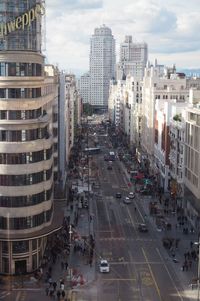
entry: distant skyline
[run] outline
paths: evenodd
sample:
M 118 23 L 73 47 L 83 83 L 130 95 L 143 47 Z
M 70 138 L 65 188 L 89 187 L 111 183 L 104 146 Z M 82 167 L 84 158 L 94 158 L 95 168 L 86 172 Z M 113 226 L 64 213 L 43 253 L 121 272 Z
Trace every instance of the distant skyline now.
M 169 0 L 165 1 L 161 0 L 117 0 L 113 1 L 109 0 L 48 0 L 46 3 L 46 26 L 47 32 L 46 55 L 49 63 L 57 64 L 60 69 L 80 74 L 89 70 L 90 37 L 94 33 L 94 29 L 104 24 L 111 28 L 114 37 L 116 41 L 116 53 L 118 62 L 119 49 L 119 45 L 124 39 L 125 35 L 132 35 L 135 42 L 147 42 L 149 49 L 149 59 L 152 63 L 157 57 L 158 63 L 170 66 L 175 63 L 178 68 L 200 68 L 200 9 L 199 0 Z

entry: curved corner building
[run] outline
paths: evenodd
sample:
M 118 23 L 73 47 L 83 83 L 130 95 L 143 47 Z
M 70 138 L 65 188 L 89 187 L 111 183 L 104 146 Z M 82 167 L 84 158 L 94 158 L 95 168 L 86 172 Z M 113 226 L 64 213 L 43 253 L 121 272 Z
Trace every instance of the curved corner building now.
M 31 272 L 35 270 L 40 266 L 45 250 L 48 237 L 61 226 L 53 204 L 53 148 L 52 125 L 52 109 L 56 93 L 56 87 L 55 78 L 44 75 L 44 57 L 41 53 L 41 22 L 44 11 L 44 1 L 32 0 L 1 0 L 0 7 L 0 274 L 13 274 Z

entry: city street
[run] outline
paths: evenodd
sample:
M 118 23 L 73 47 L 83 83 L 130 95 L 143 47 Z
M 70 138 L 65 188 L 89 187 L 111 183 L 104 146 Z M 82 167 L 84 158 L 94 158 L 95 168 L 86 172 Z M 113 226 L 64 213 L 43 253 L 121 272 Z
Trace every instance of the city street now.
M 163 247 L 162 240 L 163 236 L 166 235 L 165 231 L 158 231 L 154 217 L 149 215 L 149 202 L 153 197 L 145 196 L 135 192 L 135 185 L 130 185 L 129 176 L 123 164 L 116 154 L 116 160 L 112 161 L 105 160 L 105 156 L 111 151 L 117 152 L 113 148 L 109 137 L 103 134 L 98 136 L 98 142 L 101 147 L 102 153 L 90 156 L 90 166 L 92 162 L 95 167 L 94 174 L 96 174 L 93 185 L 93 191 L 89 201 L 89 210 L 83 208 L 79 213 L 79 219 L 90 213 L 93 223 L 95 244 L 92 268 L 87 264 L 85 259 L 81 254 L 81 258 L 75 254 L 71 256 L 70 266 L 82 270 L 83 275 L 91 280 L 81 287 L 77 286 L 72 289 L 70 301 L 99 301 L 103 300 L 116 301 L 144 301 L 195 300 L 197 290 L 192 291 L 189 286 L 190 278 L 192 278 L 192 271 L 184 272 L 181 270 L 184 248 L 190 245 L 190 240 L 195 240 L 195 235 L 184 236 L 181 229 L 172 228 L 170 232 L 172 236 L 181 238 L 180 246 L 182 250 L 177 250 L 176 255 L 177 262 L 173 260 L 168 251 Z M 50 296 L 45 296 L 45 286 L 42 284 L 41 286 L 15 289 L 11 291 L 1 291 L 0 296 L 0 300 L 13 301 L 22 301 L 49 300 Z M 110 266 L 110 273 L 100 273 L 99 268 L 100 259 L 107 259 Z M 136 195 L 129 204 L 125 203 L 124 201 L 131 191 Z M 148 232 L 139 232 L 138 225 L 145 222 Z M 59 276 L 60 271 L 59 262 L 55 266 L 57 281 Z M 83 232 L 91 231 L 91 227 L 83 223 Z M 92 137 L 89 141 L 89 146 L 93 148 Z M 116 198 L 116 193 L 121 194 L 121 198 Z M 86 217 L 86 224 L 91 222 Z M 175 216 L 170 219 L 175 221 Z
M 100 186 L 91 202 L 92 211 L 95 219 L 96 247 L 97 276 L 96 290 L 97 300 L 127 300 L 125 301 L 134 300 L 190 300 L 186 296 L 182 284 L 182 279 L 179 278 L 176 272 L 177 266 L 166 253 L 161 243 L 161 235 L 157 230 L 155 226 L 150 219 L 146 221 L 149 230 L 148 233 L 139 233 L 137 224 L 145 222 L 145 213 L 143 208 L 145 205 L 145 198 L 138 195 L 132 201 L 129 205 L 123 203 L 123 198 L 127 196 L 130 190 L 135 191 L 133 186 L 131 190 L 127 185 L 127 179 L 121 167 L 119 160 L 113 161 L 112 166 L 112 170 L 107 170 L 108 162 L 104 161 L 104 154 L 109 151 L 105 146 L 104 151 L 101 155 L 95 156 L 99 170 L 99 178 Z M 98 268 L 98 263 L 100 258 L 107 259 L 110 264 L 110 273 L 100 274 Z M 122 199 L 116 199 L 115 196 L 118 191 L 122 193 Z M 109 144 L 104 137 L 104 146 Z M 91 300 L 88 294 L 88 299 L 81 300 Z M 182 273 L 182 271 L 177 272 Z

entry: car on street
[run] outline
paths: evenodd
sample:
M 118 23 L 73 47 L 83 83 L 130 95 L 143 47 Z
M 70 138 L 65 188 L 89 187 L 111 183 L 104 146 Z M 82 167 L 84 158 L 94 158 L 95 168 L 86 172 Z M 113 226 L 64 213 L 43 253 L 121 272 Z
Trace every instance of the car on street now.
M 109 161 L 108 164 L 107 168 L 108 170 L 112 170 L 112 161 Z
M 102 259 L 100 260 L 99 269 L 101 273 L 109 273 L 110 271 L 110 267 L 108 261 L 106 259 Z
M 130 192 L 128 196 L 130 199 L 134 199 L 135 197 L 135 196 L 134 192 Z
M 139 233 L 140 232 L 148 232 L 148 229 L 146 224 L 144 223 L 140 223 L 138 226 Z
M 116 198 L 121 198 L 122 196 L 123 195 L 119 192 L 116 193 Z
M 104 155 L 104 161 L 109 161 L 109 156 L 108 155 Z
M 84 201 L 83 199 L 82 206 L 83 208 L 88 209 L 89 206 L 88 201 L 86 198 Z
M 131 204 L 132 201 L 131 200 L 129 197 L 125 197 L 123 200 L 124 203 L 127 204 Z

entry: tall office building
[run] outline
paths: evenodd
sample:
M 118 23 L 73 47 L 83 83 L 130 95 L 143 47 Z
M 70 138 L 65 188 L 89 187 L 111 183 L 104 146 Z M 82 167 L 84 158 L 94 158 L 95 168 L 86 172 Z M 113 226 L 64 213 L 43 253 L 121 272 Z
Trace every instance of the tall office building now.
M 78 81 L 78 88 L 80 92 L 82 98 L 82 102 L 83 104 L 91 102 L 90 101 L 90 74 L 88 73 L 86 73 L 82 75 Z
M 125 76 L 130 75 L 134 77 L 134 78 L 138 78 L 142 79 L 144 75 L 144 70 L 146 66 L 148 57 L 148 47 L 146 43 L 133 43 L 132 38 L 132 36 L 125 36 L 125 39 L 123 43 L 121 43 L 120 48 L 120 57 L 119 62 L 117 65 L 117 79 L 123 79 L 124 77 Z
M 98 28 L 95 28 L 94 34 L 92 35 L 90 47 L 90 104 L 98 108 L 106 108 L 106 110 L 108 106 L 109 88 L 110 80 L 115 77 L 115 64 L 116 60 L 115 53 L 115 40 L 112 34 L 112 30 L 104 25 Z
M 44 1 L 34 0 L 1 0 L 0 7 L 0 273 L 11 274 L 31 272 L 37 269 L 41 264 L 49 236 L 60 228 L 62 219 L 58 216 L 59 212 L 53 202 L 53 108 L 57 99 L 57 83 L 53 68 L 44 71 L 44 57 L 41 53 L 41 23 L 44 12 Z

